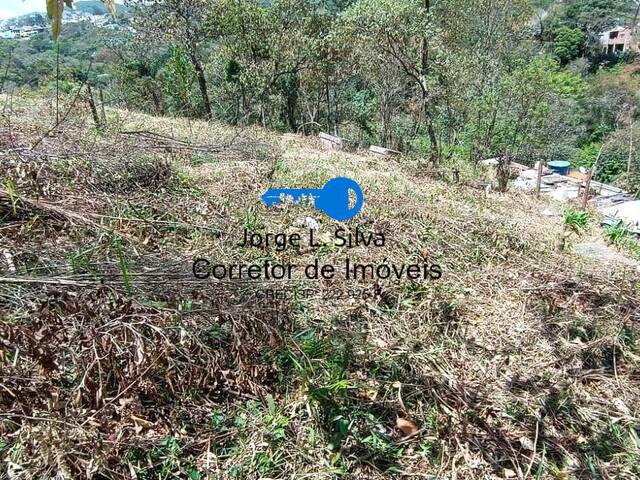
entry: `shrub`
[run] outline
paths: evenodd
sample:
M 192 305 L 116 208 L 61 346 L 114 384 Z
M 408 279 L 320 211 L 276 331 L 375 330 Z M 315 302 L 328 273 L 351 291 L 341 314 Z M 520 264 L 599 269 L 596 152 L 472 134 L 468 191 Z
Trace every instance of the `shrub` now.
M 569 228 L 577 233 L 580 233 L 586 229 L 588 225 L 590 219 L 590 215 L 587 211 L 567 210 L 565 213 L 565 225 Z
M 555 31 L 553 53 L 564 64 L 578 57 L 582 50 L 586 39 L 585 34 L 578 28 L 572 29 L 565 26 L 559 28 Z

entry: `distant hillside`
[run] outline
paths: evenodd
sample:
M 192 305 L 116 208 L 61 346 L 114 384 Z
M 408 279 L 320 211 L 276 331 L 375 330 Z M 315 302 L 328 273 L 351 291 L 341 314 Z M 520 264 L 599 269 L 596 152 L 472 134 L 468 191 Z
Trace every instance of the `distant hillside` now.
M 110 13 L 102 2 L 98 0 L 86 0 L 84 1 L 80 1 L 74 2 L 72 11 L 78 13 L 86 13 L 96 15 L 110 15 Z M 127 13 L 129 10 L 125 5 L 117 4 L 117 13 Z
M 49 21 L 44 12 L 42 13 L 32 13 L 12 18 L 6 20 L 0 21 L 0 29 L 20 28 L 24 26 L 35 25 L 48 25 Z
M 90 18 L 90 16 L 100 16 L 111 17 L 110 13 L 105 6 L 100 0 L 86 0 L 74 2 L 73 8 L 65 8 L 64 13 L 64 20 L 68 22 L 79 21 Z M 0 21 L 0 30 L 15 28 L 20 28 L 25 26 L 48 25 L 50 22 L 43 9 L 41 12 L 36 12 Z M 127 15 L 130 9 L 123 5 L 117 3 L 117 14 L 120 20 Z

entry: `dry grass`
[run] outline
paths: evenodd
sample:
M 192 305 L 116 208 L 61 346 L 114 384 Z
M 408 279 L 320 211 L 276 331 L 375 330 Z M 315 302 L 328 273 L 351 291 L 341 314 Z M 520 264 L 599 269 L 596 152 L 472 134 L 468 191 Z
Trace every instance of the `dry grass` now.
M 60 130 L 40 139 L 51 127 L 47 103 L 21 101 L 0 129 L 0 251 L 0 475 L 12 478 L 363 478 L 639 478 L 638 273 L 588 264 L 555 248 L 564 221 L 541 216 L 545 204 L 527 195 L 491 193 L 427 178 L 417 166 L 355 154 L 321 152 L 315 141 L 252 130 L 238 132 L 222 126 L 112 111 L 107 132 L 100 137 L 91 130 L 86 113 L 73 110 Z M 353 261 L 407 263 L 423 259 L 442 265 L 445 276 L 437 282 L 377 281 L 372 298 L 322 299 L 320 288 L 346 290 L 372 286 L 295 280 L 293 287 L 314 289 L 311 297 L 257 302 L 254 284 L 197 282 L 191 274 L 191 259 L 200 256 L 232 262 L 321 262 L 339 265 L 347 254 Z M 269 211 L 258 199 L 269 186 L 318 186 L 338 174 L 357 178 L 366 193 L 365 208 L 348 228 L 386 233 L 386 247 L 324 248 L 317 251 L 266 251 L 236 247 L 243 228 L 305 233 L 301 222 L 307 214 L 321 221 L 321 234 L 337 226 L 322 214 L 290 206 Z M 398 417 L 416 425 L 409 437 L 395 426 Z

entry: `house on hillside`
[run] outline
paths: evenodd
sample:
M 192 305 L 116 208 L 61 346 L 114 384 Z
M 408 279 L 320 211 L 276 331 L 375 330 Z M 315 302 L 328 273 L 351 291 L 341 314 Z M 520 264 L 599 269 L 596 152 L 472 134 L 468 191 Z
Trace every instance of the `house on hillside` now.
M 619 26 L 601 34 L 601 44 L 603 49 L 603 53 L 617 55 L 619 55 L 629 51 L 640 52 L 640 48 L 638 42 L 633 34 L 632 30 L 628 28 Z
M 44 31 L 46 27 L 39 25 L 27 25 L 15 30 L 16 36 L 20 38 L 29 38 L 35 34 Z
M 45 27 L 41 25 L 26 25 L 28 26 L 16 27 L 11 27 L 6 30 L 0 31 L 0 38 L 5 39 L 27 39 L 37 33 L 44 31 Z

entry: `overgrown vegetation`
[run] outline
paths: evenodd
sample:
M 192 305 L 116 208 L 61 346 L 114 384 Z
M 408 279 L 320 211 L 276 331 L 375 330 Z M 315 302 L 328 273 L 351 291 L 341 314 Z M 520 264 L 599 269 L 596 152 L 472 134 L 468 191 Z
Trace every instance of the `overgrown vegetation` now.
M 242 125 L 259 124 L 276 130 L 313 134 L 320 130 L 338 133 L 359 145 L 377 144 L 429 159 L 434 163 L 461 164 L 504 155 L 531 165 L 538 160 L 569 160 L 576 166 L 591 166 L 602 146 L 602 158 L 595 178 L 636 191 L 640 159 L 636 149 L 639 79 L 633 55 L 604 56 L 599 35 L 608 28 L 636 23 L 636 0 L 548 2 L 521 0 L 498 5 L 492 2 L 445 0 L 427 2 L 408 0 L 399 2 L 279 0 L 274 2 L 212 0 L 204 2 L 157 0 L 143 3 L 133 2 L 124 20 L 136 28 L 105 32 L 77 24 L 66 26 L 60 40 L 61 71 L 57 88 L 71 92 L 84 82 L 104 92 L 105 101 L 112 105 L 162 115 L 177 115 L 215 119 Z M 55 89 L 55 44 L 43 33 L 25 41 L 0 41 L 5 60 L 5 87 L 12 84 Z
M 526 195 L 506 203 L 501 193 L 486 197 L 473 188 L 425 178 L 412 164 L 373 162 L 357 155 L 321 153 L 305 140 L 283 137 L 275 149 L 276 137 L 259 131 L 232 132 L 226 127 L 185 119 L 162 119 L 115 110 L 108 114 L 109 130 L 96 135 L 87 106 L 74 107 L 56 135 L 46 134 L 53 119 L 45 101 L 15 100 L 3 130 L 0 206 L 0 384 L 2 448 L 0 459 L 3 474 L 15 478 L 55 477 L 155 478 L 278 478 L 309 475 L 384 478 L 456 472 L 467 477 L 595 478 L 600 476 L 637 477 L 638 391 L 634 381 L 638 350 L 636 277 L 628 272 L 608 274 L 555 250 L 554 241 L 566 226 L 539 217 L 540 203 Z M 318 213 L 288 207 L 276 212 L 259 204 L 260 194 L 271 184 L 298 184 L 346 174 L 356 169 L 368 199 L 364 212 L 348 227 L 385 232 L 389 239 L 386 248 L 357 247 L 348 252 L 355 261 L 401 263 L 424 257 L 445 265 L 445 277 L 438 281 L 383 282 L 373 286 L 336 281 L 323 287 L 297 278 L 286 298 L 259 297 L 255 289 L 285 287 L 195 281 L 190 268 L 194 256 L 241 261 L 338 262 L 345 252 L 333 247 L 304 252 L 246 249 L 236 245 L 244 227 L 257 231 L 293 229 L 305 235 L 300 218 Z M 334 223 L 323 217 L 320 234 L 330 231 Z M 584 226 L 583 215 L 573 212 L 571 224 Z M 326 298 L 326 290 L 353 293 Z

